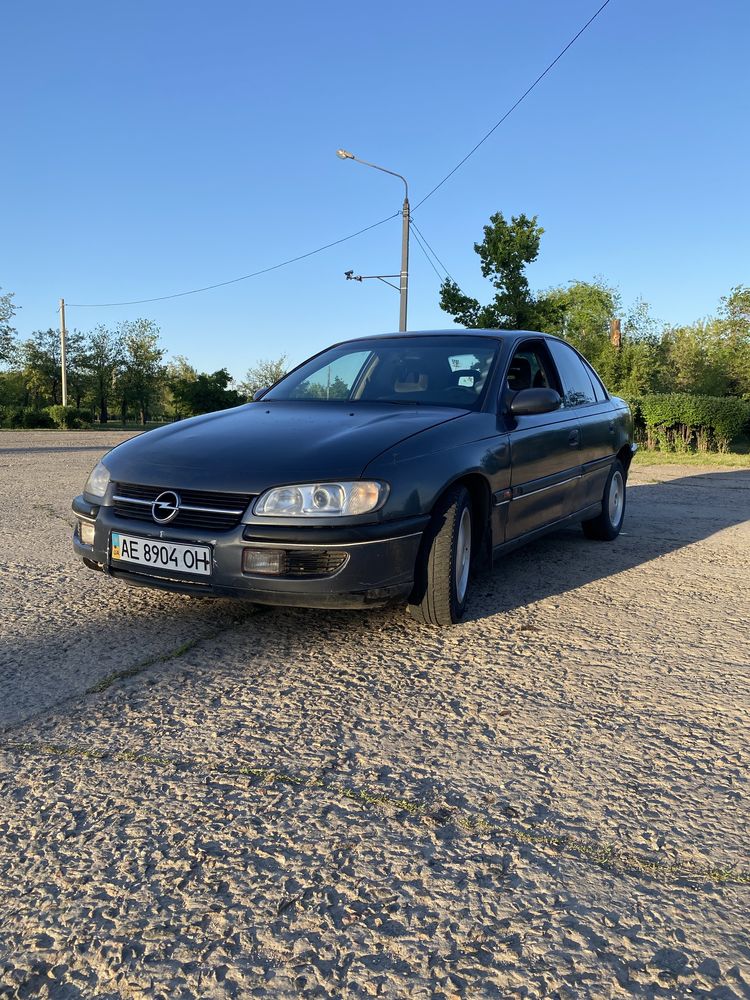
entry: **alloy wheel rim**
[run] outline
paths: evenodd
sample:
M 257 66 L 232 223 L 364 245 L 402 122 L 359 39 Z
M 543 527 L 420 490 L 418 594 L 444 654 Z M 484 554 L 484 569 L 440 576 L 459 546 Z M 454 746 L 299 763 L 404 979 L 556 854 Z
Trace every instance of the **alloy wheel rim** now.
M 609 506 L 609 516 L 611 524 L 615 527 L 619 526 L 621 520 L 623 515 L 624 505 L 624 483 L 622 475 L 618 470 L 613 477 L 610 486 L 608 508 Z
M 467 590 L 471 556 L 471 517 L 469 509 L 465 508 L 462 513 L 457 534 L 455 556 L 455 573 L 456 595 L 459 603 L 463 602 Z

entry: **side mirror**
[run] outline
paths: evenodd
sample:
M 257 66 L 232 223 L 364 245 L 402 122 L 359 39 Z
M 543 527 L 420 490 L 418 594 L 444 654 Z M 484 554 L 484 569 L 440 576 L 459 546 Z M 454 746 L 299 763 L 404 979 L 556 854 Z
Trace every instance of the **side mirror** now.
M 515 417 L 545 414 L 558 409 L 562 404 L 562 400 L 558 392 L 549 388 L 531 388 L 517 391 L 511 400 L 509 408 L 511 414 Z
M 268 386 L 255 391 L 253 394 L 253 401 L 257 401 L 260 400 L 267 390 Z

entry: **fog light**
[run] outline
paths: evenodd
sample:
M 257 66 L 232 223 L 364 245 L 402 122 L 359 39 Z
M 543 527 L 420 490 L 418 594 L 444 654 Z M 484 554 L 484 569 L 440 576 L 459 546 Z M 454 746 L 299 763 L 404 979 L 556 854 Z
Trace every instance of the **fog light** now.
M 249 573 L 271 575 L 281 575 L 285 574 L 287 559 L 285 550 L 258 548 L 244 548 L 243 552 L 242 565 L 243 572 Z
M 95 530 L 95 523 L 83 520 L 79 520 L 79 534 L 82 543 L 90 546 L 94 544 Z

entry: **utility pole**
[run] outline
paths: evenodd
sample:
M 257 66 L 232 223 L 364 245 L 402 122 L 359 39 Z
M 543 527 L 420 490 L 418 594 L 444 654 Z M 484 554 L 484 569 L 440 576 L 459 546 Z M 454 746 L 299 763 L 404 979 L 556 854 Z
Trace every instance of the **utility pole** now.
M 63 406 L 67 406 L 67 378 L 66 355 L 66 338 L 65 315 L 65 307 L 64 298 L 59 299 L 60 319 L 61 360 L 62 396 L 62 402 Z
M 403 220 L 402 225 L 402 247 L 400 281 L 400 310 L 399 331 L 404 333 L 407 329 L 408 270 L 409 251 L 410 212 L 407 187 L 407 192 L 404 199 L 402 211 Z

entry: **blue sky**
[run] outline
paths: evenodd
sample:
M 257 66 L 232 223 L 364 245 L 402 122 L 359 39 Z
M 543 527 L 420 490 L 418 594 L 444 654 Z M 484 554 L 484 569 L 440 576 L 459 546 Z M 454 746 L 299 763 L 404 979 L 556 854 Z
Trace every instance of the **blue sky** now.
M 334 156 L 339 146 L 408 176 L 414 205 L 484 134 L 598 7 L 596 0 L 531 0 L 525 3 L 382 0 L 378 5 L 292 1 L 282 4 L 180 0 L 60 3 L 13 0 L 3 6 L 1 75 L 4 151 L 0 161 L 0 286 L 16 293 L 18 333 L 56 324 L 56 300 L 99 303 L 157 296 L 231 279 L 315 248 L 399 210 L 403 189 L 397 180 Z M 614 0 L 519 109 L 413 218 L 464 290 L 489 299 L 472 246 L 492 212 L 537 214 L 545 229 L 540 256 L 528 273 L 535 289 L 600 275 L 620 287 L 626 304 L 641 295 L 660 319 L 684 323 L 715 311 L 720 296 L 739 283 L 750 283 L 750 201 L 748 194 L 750 63 L 750 7 L 745 0 L 706 2 Z M 354 240 L 271 274 L 200 294 L 142 306 L 68 310 L 68 325 L 79 329 L 145 316 L 158 322 L 169 354 L 184 354 L 203 371 L 225 366 L 239 376 L 257 359 L 287 353 L 295 362 L 335 340 L 397 328 L 398 294 L 377 282 L 345 282 L 342 272 L 387 273 L 399 270 L 400 221 L 394 220 Z M 438 279 L 412 241 L 409 328 L 450 327 L 437 304 Z

